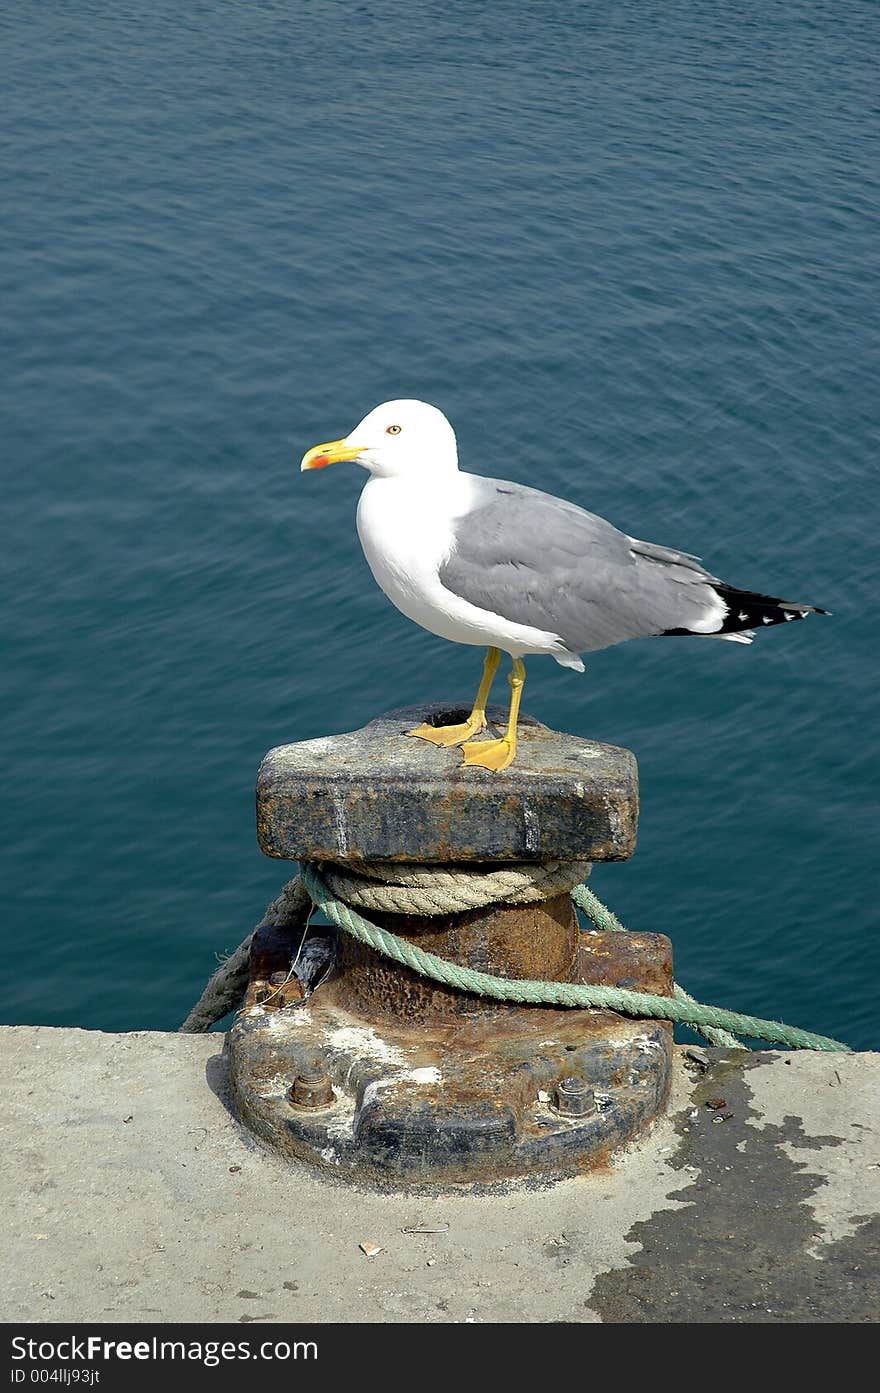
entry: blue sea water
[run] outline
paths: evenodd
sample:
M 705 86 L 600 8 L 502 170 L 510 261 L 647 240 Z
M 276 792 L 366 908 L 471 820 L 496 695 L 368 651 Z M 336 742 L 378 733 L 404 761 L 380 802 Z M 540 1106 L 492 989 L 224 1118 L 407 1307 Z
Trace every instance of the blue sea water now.
M 286 877 L 255 845 L 252 783 L 267 747 L 357 726 L 393 705 L 474 693 L 480 654 L 430 637 L 397 614 L 372 583 L 353 528 L 360 472 L 351 466 L 301 478 L 297 461 L 310 444 L 344 434 L 378 401 L 412 395 L 440 405 L 456 427 L 464 467 L 559 492 L 641 537 L 694 552 L 728 581 L 829 607 L 835 614 L 759 635 L 753 647 L 672 639 L 634 642 L 592 657 L 583 676 L 532 660 L 523 706 L 549 724 L 633 749 L 641 765 L 642 817 L 635 859 L 595 870 L 593 886 L 630 926 L 672 933 L 678 977 L 696 996 L 876 1047 L 877 749 L 878 8 L 867 0 L 622 0 L 610 5 L 551 0 L 338 3 L 334 0 L 196 0 L 188 5 L 49 0 L 0 12 L 6 129 L 1 287 L 4 314 L 2 624 L 2 1020 L 116 1029 L 176 1028 L 221 954 L 240 942 Z

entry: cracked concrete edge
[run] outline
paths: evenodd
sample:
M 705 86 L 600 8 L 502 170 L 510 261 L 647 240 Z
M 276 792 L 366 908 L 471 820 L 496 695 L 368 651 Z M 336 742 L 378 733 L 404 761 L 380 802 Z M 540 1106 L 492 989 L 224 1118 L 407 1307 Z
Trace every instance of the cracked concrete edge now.
M 0 1058 L 8 1100 L 0 1130 L 6 1160 L 0 1178 L 7 1259 L 0 1282 L 0 1316 L 7 1321 L 496 1322 L 794 1319 L 803 1308 L 819 1319 L 871 1319 L 872 1298 L 853 1266 L 867 1272 L 860 1245 L 879 1206 L 872 1159 L 880 1058 L 707 1051 L 714 1068 L 705 1076 L 690 1074 L 678 1050 L 669 1112 L 639 1142 L 598 1172 L 548 1188 L 510 1187 L 496 1194 L 377 1192 L 346 1185 L 265 1152 L 239 1128 L 227 1109 L 221 1035 L 191 1036 L 141 1032 L 125 1035 L 34 1027 L 0 1028 Z M 731 1118 L 716 1125 L 705 1091 L 722 1087 L 730 1094 Z M 819 1231 L 828 1263 L 806 1252 Z M 402 1232 L 419 1224 L 448 1229 L 435 1235 Z M 780 1263 L 788 1274 L 783 1298 L 776 1299 Z M 382 1251 L 368 1259 L 358 1245 L 373 1242 Z M 764 1213 L 776 1209 L 778 1236 Z M 827 1085 L 833 1068 L 844 1082 Z

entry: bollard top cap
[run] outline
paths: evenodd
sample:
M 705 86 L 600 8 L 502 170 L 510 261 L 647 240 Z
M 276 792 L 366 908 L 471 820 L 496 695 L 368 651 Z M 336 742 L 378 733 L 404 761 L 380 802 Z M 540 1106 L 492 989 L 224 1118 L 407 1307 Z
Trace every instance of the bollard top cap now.
M 357 731 L 279 746 L 269 751 L 260 768 L 257 785 L 257 820 L 260 848 L 269 856 L 294 860 L 437 862 L 491 862 L 569 860 L 614 861 L 628 858 L 634 850 L 638 812 L 637 764 L 630 751 L 549 729 L 528 715 L 520 715 L 517 761 L 501 773 L 463 766 L 459 749 L 447 749 L 407 736 L 406 732 L 423 721 L 446 724 L 467 717 L 461 703 L 438 703 L 389 711 Z M 506 710 L 490 706 L 489 722 L 504 727 Z

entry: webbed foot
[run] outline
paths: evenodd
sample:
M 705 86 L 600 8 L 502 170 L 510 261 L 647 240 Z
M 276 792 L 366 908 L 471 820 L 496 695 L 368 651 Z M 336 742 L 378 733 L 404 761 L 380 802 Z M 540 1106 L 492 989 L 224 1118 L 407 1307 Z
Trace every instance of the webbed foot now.
M 504 737 L 499 739 L 474 742 L 464 745 L 462 750 L 465 765 L 484 768 L 488 770 L 499 771 L 505 769 L 513 762 L 516 752 L 516 741 Z

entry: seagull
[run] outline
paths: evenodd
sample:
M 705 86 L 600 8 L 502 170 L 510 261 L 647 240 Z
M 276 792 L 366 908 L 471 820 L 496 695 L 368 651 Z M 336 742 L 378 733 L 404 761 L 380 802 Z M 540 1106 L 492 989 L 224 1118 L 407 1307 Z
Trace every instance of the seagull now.
M 683 635 L 750 643 L 757 629 L 829 611 L 730 586 L 711 574 L 690 554 L 633 538 L 579 506 L 531 487 L 459 470 L 455 431 L 439 408 L 417 400 L 393 400 L 375 407 L 346 437 L 313 447 L 302 458 L 301 471 L 320 469 L 343 460 L 357 463 L 370 474 L 358 500 L 357 527 L 364 554 L 379 588 L 406 617 L 443 639 L 487 648 L 480 686 L 468 720 L 447 726 L 421 725 L 407 734 L 446 747 L 461 746 L 465 765 L 500 772 L 514 761 L 526 655 L 551 655 L 561 666 L 584 672 L 582 656 L 637 637 Z M 503 651 L 512 658 L 510 715 L 503 737 L 474 741 L 487 725 L 486 704 Z

